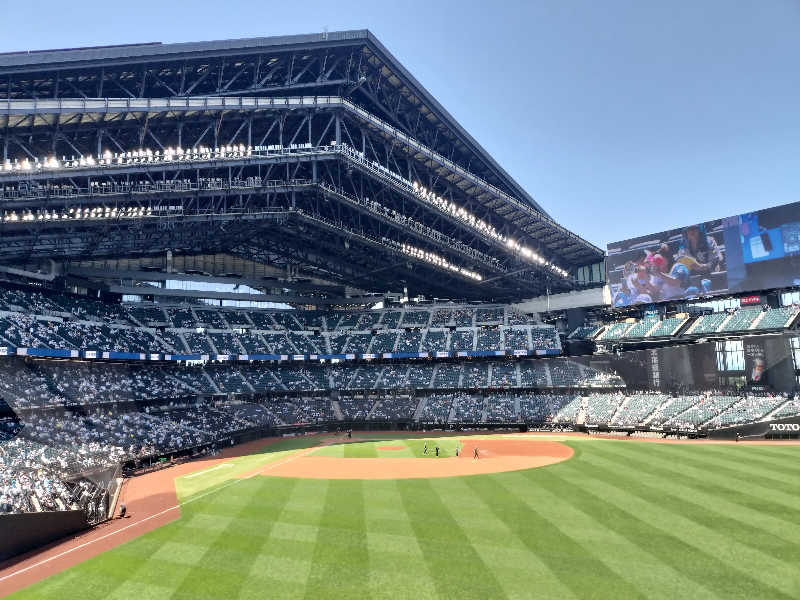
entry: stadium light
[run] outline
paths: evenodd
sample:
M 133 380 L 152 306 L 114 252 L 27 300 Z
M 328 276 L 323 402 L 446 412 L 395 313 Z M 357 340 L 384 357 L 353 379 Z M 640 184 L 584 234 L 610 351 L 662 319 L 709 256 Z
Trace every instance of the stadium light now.
M 253 146 L 239 144 L 213 147 L 199 146 L 187 149 L 167 147 L 164 151 L 147 148 L 125 151 L 114 155 L 107 149 L 96 157 L 87 155 L 60 161 L 51 156 L 41 161 L 35 160 L 34 164 L 26 157 L 21 160 L 5 161 L 2 168 L 3 172 L 28 171 L 34 169 L 64 170 L 99 166 L 130 165 L 145 163 L 186 162 L 202 160 L 230 160 L 253 156 Z M 417 197 L 482 234 L 504 244 L 510 251 L 525 260 L 543 267 L 563 277 L 568 277 L 567 272 L 538 254 L 537 252 L 498 232 L 494 226 L 478 217 L 462 206 L 439 196 L 416 181 L 410 182 L 399 174 L 373 161 L 367 161 L 363 153 L 344 144 L 334 144 L 330 144 L 336 150 L 367 164 L 382 176 L 409 187 Z M 309 143 L 286 146 L 275 145 L 266 147 L 267 154 L 274 151 L 284 152 L 312 148 Z M 100 191 L 106 188 L 94 187 Z M 258 151 L 264 151 L 262 146 Z
M 416 195 L 427 202 L 431 203 L 442 211 L 451 215 L 482 233 L 506 245 L 512 251 L 528 261 L 544 266 L 553 272 L 563 277 L 567 277 L 568 273 L 556 265 L 545 259 L 533 250 L 508 237 L 501 234 L 491 225 L 480 219 L 464 208 L 456 204 L 438 196 L 414 180 L 411 186 Z
M 479 273 L 453 264 L 443 257 L 434 253 L 407 244 L 403 244 L 399 247 L 403 253 L 417 259 L 428 263 L 443 269 L 455 272 L 463 276 L 480 282 L 483 278 Z

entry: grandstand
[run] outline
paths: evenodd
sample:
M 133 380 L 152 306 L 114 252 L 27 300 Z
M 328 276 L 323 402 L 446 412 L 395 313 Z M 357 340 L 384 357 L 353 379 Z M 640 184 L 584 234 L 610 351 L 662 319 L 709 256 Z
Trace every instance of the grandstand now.
M 195 302 L 122 303 L 9 280 L 1 286 L 0 336 L 6 357 L 0 360 L 0 392 L 11 416 L 3 420 L 5 478 L 18 471 L 25 492 L 5 493 L 0 504 L 4 512 L 66 510 L 79 506 L 95 522 L 108 507 L 107 489 L 88 476 L 95 471 L 154 461 L 165 454 L 206 452 L 229 439 L 284 428 L 403 422 L 416 426 L 517 426 L 605 429 L 701 435 L 710 430 L 798 414 L 796 399 L 790 394 L 695 391 L 616 391 L 620 376 L 579 359 L 557 357 L 564 352 L 558 330 L 531 317 L 523 319 L 511 306 L 436 305 L 419 306 L 411 303 L 394 308 L 334 311 L 217 307 Z M 736 334 L 745 331 L 789 331 L 797 317 L 796 306 L 773 308 L 743 308 L 711 315 L 630 318 L 607 326 L 580 326 L 568 339 L 596 339 L 598 343 Z
M 579 326 L 568 335 L 569 339 L 584 340 L 594 339 L 600 342 L 616 342 L 622 340 L 633 340 L 665 338 L 688 338 L 700 336 L 738 334 L 754 332 L 787 330 L 793 328 L 800 310 L 796 305 L 771 308 L 763 307 L 742 307 L 734 310 L 704 314 L 693 318 L 686 314 L 662 318 L 649 316 L 639 319 L 628 319 L 624 322 L 611 323 L 604 326 Z
M 157 310 L 169 317 L 168 328 L 142 326 L 142 322 L 153 323 L 159 317 L 155 308 L 96 301 L 90 302 L 96 313 L 117 314 L 116 323 L 110 327 L 102 317 L 87 313 L 85 299 L 78 296 L 71 297 L 69 302 L 77 312 L 71 313 L 62 309 L 56 317 L 50 309 L 42 309 L 40 315 L 21 306 L 32 306 L 39 291 L 8 287 L 0 291 L 14 294 L 20 304 L 6 304 L 7 311 L 0 312 L 0 341 L 8 348 L 31 348 L 41 355 L 49 350 L 62 350 L 125 353 L 238 356 L 243 355 L 305 355 L 389 354 L 396 352 L 407 358 L 411 355 L 425 356 L 427 352 L 447 353 L 472 351 L 516 354 L 557 354 L 561 352 L 559 337 L 553 327 L 540 324 L 469 328 L 462 328 L 448 336 L 448 329 L 428 329 L 418 315 L 430 312 L 411 309 L 361 312 L 355 311 L 310 331 L 302 323 L 317 315 L 283 311 L 194 309 L 167 306 Z M 378 323 L 382 318 L 395 325 L 409 313 L 416 329 L 353 330 L 358 323 Z M 460 312 L 473 318 L 476 309 L 465 307 Z

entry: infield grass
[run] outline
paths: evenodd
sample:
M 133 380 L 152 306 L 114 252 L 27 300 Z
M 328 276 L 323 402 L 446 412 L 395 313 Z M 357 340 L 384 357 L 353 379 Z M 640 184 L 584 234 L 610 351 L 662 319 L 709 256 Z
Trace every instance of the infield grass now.
M 439 458 L 456 456 L 456 448 L 461 448 L 462 444 L 455 438 L 416 438 L 414 439 L 386 439 L 379 442 L 368 441 L 364 442 L 354 441 L 326 446 L 313 451 L 310 455 L 350 458 L 437 458 L 435 448 L 439 447 Z
M 566 462 L 527 471 L 455 478 L 372 481 L 253 477 L 222 488 L 234 475 L 285 457 L 317 439 L 295 439 L 253 456 L 232 460 L 236 466 L 176 482 L 183 503 L 181 519 L 19 592 L 14 599 L 49 598 L 64 600 L 118 599 L 405 598 L 560 598 L 629 598 L 788 599 L 800 596 L 800 447 L 731 445 L 676 445 L 570 438 L 575 455 Z M 417 457 L 422 439 L 386 440 L 321 448 L 317 453 L 342 451 L 342 456 L 378 456 L 377 446 L 404 445 Z M 439 447 L 454 448 L 452 439 L 442 438 Z

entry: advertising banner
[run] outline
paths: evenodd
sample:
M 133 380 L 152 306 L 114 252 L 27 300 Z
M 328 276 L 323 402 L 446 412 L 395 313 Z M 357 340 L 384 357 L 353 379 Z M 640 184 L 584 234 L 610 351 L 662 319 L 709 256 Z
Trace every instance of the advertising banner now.
M 709 432 L 709 437 L 713 439 L 726 439 L 730 440 L 737 439 L 746 440 L 791 438 L 796 439 L 800 436 L 800 417 L 790 417 L 766 422 L 752 423 L 717 429 Z
M 766 381 L 767 369 L 764 344 L 762 339 L 754 338 L 746 338 L 743 345 L 745 361 L 745 373 L 749 384 L 759 385 Z

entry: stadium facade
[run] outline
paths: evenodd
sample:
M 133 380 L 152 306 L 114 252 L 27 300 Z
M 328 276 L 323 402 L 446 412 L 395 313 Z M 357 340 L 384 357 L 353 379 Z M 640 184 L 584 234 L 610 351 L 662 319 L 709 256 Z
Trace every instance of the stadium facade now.
M 765 437 L 797 436 L 790 425 L 800 414 L 796 392 L 800 362 L 796 278 L 759 278 L 765 271 L 792 274 L 800 221 L 796 205 L 609 245 L 609 255 L 554 221 L 367 30 L 183 44 L 148 44 L 0 54 L 0 389 L 4 476 L 44 477 L 53 493 L 2 490 L 0 513 L 80 511 L 93 523 L 112 507 L 120 468 L 138 470 L 168 455 L 191 454 L 270 433 L 357 427 L 396 428 L 451 427 L 604 429 L 633 435 L 696 436 L 743 425 Z

